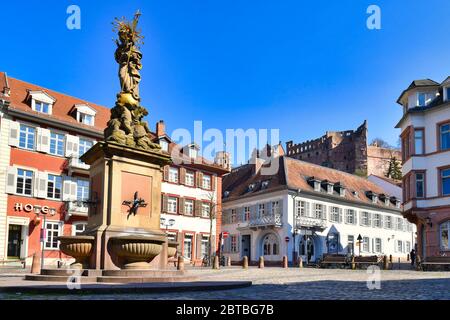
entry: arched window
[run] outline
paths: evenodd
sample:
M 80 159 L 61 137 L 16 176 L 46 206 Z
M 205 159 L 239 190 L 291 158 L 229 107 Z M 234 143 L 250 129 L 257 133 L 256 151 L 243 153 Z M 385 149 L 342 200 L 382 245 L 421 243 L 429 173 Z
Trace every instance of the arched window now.
M 449 241 L 450 225 L 450 221 L 446 221 L 440 225 L 440 246 L 442 250 L 449 250 L 450 248 Z
M 277 237 L 273 234 L 268 234 L 270 235 L 266 235 L 263 240 L 263 253 L 265 256 L 272 255 L 278 255 L 279 253 L 279 246 Z

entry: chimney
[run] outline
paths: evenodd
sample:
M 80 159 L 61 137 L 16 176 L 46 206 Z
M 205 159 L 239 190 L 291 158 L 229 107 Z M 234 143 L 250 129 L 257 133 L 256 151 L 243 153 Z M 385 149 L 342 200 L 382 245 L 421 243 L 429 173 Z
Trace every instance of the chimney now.
M 156 135 L 157 137 L 161 137 L 161 136 L 165 135 L 165 124 L 163 120 L 159 120 L 161 121 L 157 122 L 156 127 Z

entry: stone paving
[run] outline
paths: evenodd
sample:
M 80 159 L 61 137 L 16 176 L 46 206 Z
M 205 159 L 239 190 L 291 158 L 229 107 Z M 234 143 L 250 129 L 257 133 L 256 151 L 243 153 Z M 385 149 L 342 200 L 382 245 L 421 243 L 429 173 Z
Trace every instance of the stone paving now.
M 244 270 L 238 267 L 228 267 L 220 270 L 202 269 L 198 268 L 189 270 L 191 274 L 201 276 L 201 281 L 232 281 L 249 280 L 253 282 L 253 287 L 218 291 L 151 294 L 92 295 L 69 294 L 65 295 L 16 295 L 0 293 L 0 299 L 125 299 L 129 300 L 152 299 L 184 299 L 188 300 L 207 299 L 230 299 L 243 300 L 262 299 L 277 300 L 346 299 L 405 299 L 436 300 L 441 299 L 450 300 L 450 272 L 419 272 L 411 270 L 398 270 L 380 271 L 380 289 L 369 289 L 367 284 L 374 285 L 370 279 L 374 277 L 365 270 L 291 268 L 287 269 L 268 267 L 261 269 L 252 267 L 248 270 Z M 0 277 L 0 285 L 13 282 L 22 283 L 20 273 L 13 277 Z

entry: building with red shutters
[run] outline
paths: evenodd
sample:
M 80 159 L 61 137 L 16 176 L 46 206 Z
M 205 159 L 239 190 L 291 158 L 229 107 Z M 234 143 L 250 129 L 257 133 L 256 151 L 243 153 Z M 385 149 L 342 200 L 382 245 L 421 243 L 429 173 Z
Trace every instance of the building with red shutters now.
M 6 73 L 0 72 L 0 261 L 26 260 L 29 265 L 33 253 L 40 255 L 43 246 L 46 265 L 56 265 L 58 261 L 67 262 L 68 258 L 59 250 L 58 235 L 75 235 L 83 232 L 87 223 L 89 201 L 93 198 L 90 192 L 89 167 L 78 158 L 98 141 L 103 139 L 103 131 L 110 116 L 109 108 L 9 77 Z M 227 170 L 198 156 L 198 149 L 187 146 L 176 156 L 198 161 L 186 161 L 182 164 L 165 168 L 165 180 L 162 185 L 162 198 L 163 208 L 161 228 L 166 229 L 170 237 L 179 241 L 179 253 L 192 262 L 200 261 L 205 251 L 205 245 L 211 234 L 217 247 L 216 231 L 220 233 L 221 177 Z M 157 123 L 156 132 L 151 134 L 153 139 L 161 144 L 163 150 L 168 153 L 176 146 L 165 132 L 163 121 Z M 212 229 L 210 221 L 206 214 L 207 208 L 210 204 L 217 212 Z M 193 173 L 194 185 L 190 181 Z M 44 227 L 44 214 L 47 221 Z

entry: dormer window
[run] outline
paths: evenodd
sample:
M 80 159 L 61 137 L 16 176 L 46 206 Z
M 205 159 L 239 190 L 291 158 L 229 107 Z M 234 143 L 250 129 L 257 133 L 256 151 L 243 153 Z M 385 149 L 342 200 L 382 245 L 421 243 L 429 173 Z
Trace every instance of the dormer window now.
M 448 87 L 444 87 L 443 92 L 444 90 L 444 101 L 450 101 L 450 86 Z
M 35 101 L 35 111 L 37 111 L 43 113 L 49 114 L 49 104 L 44 102 L 39 101 Z
M 190 158 L 194 159 L 197 158 L 198 154 L 197 149 L 196 151 L 195 147 L 191 147 L 189 150 L 189 154 Z
M 312 187 L 313 185 L 314 191 L 319 192 L 321 191 L 321 181 L 314 178 L 315 177 L 311 177 L 307 179 L 307 181 Z
M 159 143 L 161 147 L 162 151 L 168 152 L 169 145 L 168 141 L 164 139 L 160 139 L 159 142 Z
M 76 110 L 76 117 L 77 121 L 83 124 L 91 126 L 94 126 L 95 122 L 95 119 L 96 111 L 87 105 L 81 104 L 77 104 L 79 105 L 75 105 L 74 109 Z
M 367 191 L 366 193 L 367 197 L 371 199 L 372 201 L 372 203 L 376 204 L 378 201 L 378 194 L 375 193 L 371 191 Z
M 225 191 L 224 194 L 224 198 L 228 198 L 230 193 L 229 191 Z
M 340 183 L 335 184 L 335 186 L 334 186 L 339 194 L 341 198 L 342 197 L 345 197 L 346 193 L 346 190 L 344 186 L 339 182 Z
M 269 181 L 267 180 L 265 181 L 263 181 L 262 184 L 262 189 L 266 189 L 269 185 Z
M 248 191 L 250 192 L 254 190 L 255 186 L 255 184 L 253 183 L 248 186 Z
M 334 183 L 332 183 L 328 181 L 324 180 L 326 181 L 322 181 L 322 184 L 325 189 L 326 190 L 328 194 L 333 194 L 334 192 Z
M 436 94 L 433 92 L 421 92 L 417 93 L 417 106 L 425 107 L 426 106 L 436 97 Z
M 42 113 L 51 115 L 52 113 L 52 107 L 56 100 L 45 92 L 43 91 L 31 91 L 30 90 L 29 95 L 31 98 L 31 106 L 32 110 Z

